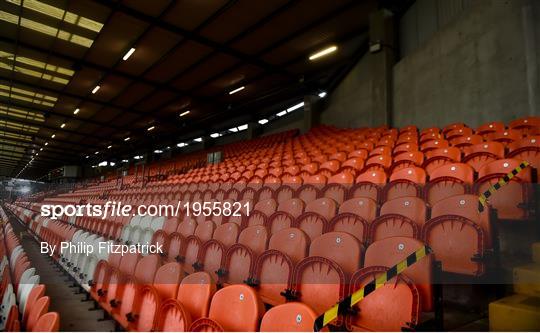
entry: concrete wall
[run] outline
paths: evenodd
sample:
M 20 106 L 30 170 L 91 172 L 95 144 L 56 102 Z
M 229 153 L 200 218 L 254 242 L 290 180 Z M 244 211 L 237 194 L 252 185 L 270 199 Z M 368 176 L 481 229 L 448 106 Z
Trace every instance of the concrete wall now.
M 392 96 L 393 111 L 390 117 L 391 125 L 400 127 L 413 123 L 421 127 L 442 126 L 454 122 L 465 122 L 471 126 L 477 126 L 488 121 L 497 120 L 507 122 L 522 116 L 538 114 L 540 91 L 540 0 L 418 0 L 408 11 L 399 23 L 401 54 L 407 54 L 393 67 L 393 79 Z M 376 87 L 380 78 L 376 67 L 377 63 L 376 54 L 366 54 L 333 92 L 328 97 L 320 117 L 322 123 L 343 127 L 379 126 L 385 123 L 385 115 L 380 111 Z
M 374 120 L 372 96 L 371 56 L 366 54 L 348 74 L 335 90 L 326 98 L 324 110 L 320 113 L 320 119 L 321 123 L 344 128 L 347 127 L 362 127 L 374 125 Z
M 394 68 L 394 103 L 393 126 L 404 126 L 412 123 L 421 127 L 440 126 L 454 122 L 465 122 L 473 127 L 489 121 L 498 120 L 507 122 L 513 119 L 535 113 L 530 104 L 530 95 L 539 94 L 537 88 L 529 89 L 530 82 L 535 75 L 528 74 L 533 63 L 538 60 L 538 49 L 531 51 L 531 47 L 537 47 L 526 42 L 527 36 L 524 26 L 524 6 L 531 4 L 527 1 L 477 0 L 448 24 L 433 34 L 428 41 L 400 61 Z M 530 24 L 539 28 L 538 19 Z M 534 59 L 527 60 L 527 54 Z

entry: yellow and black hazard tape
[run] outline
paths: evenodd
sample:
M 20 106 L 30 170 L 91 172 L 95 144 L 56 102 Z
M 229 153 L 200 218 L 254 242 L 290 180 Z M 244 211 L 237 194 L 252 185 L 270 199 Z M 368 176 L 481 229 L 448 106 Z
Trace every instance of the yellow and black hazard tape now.
M 530 164 L 526 161 L 522 161 L 520 165 L 504 176 L 505 177 L 500 178 L 498 182 L 494 184 L 487 190 L 479 196 L 479 204 L 478 208 L 481 213 L 484 209 L 487 203 L 487 199 L 503 186 L 505 185 L 514 177 Z
M 314 330 L 316 333 L 338 317 L 339 314 L 346 314 L 352 307 L 377 289 L 384 285 L 388 281 L 392 279 L 405 270 L 406 268 L 411 266 L 432 252 L 431 248 L 427 246 L 423 246 L 411 254 L 405 259 L 378 276 L 362 288 L 353 293 L 342 300 L 317 318 L 314 323 Z

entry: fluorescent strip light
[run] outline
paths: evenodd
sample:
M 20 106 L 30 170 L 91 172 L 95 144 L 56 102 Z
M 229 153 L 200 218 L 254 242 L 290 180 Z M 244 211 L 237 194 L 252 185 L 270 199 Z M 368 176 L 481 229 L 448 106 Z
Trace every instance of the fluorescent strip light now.
M 238 132 L 238 129 L 235 127 L 231 128 L 230 127 L 229 131 L 234 132 Z
M 130 140 L 130 137 L 127 137 L 123 140 L 126 142 Z
M 127 163 L 130 161 L 126 159 L 123 159 L 122 161 L 123 163 Z
M 163 153 L 163 151 L 158 149 L 157 149 L 153 151 L 155 152 L 153 153 L 159 154 Z
M 229 92 L 229 96 L 230 95 L 234 94 L 245 89 L 245 86 L 242 86 Z
M 143 156 L 142 155 L 138 155 L 133 157 L 135 158 L 133 159 L 139 160 L 143 158 Z
M 327 96 L 327 92 L 323 92 L 325 91 L 322 92 L 317 95 L 321 98 L 323 98 Z
M 262 119 L 257 122 L 262 125 L 263 125 L 269 122 L 268 119 Z
M 193 139 L 193 141 L 198 142 L 202 142 L 203 141 L 202 137 L 197 138 Z
M 112 147 L 112 145 L 110 145 L 106 148 L 109 149 L 113 148 Z
M 242 131 L 247 129 L 248 127 L 248 125 L 246 124 L 242 125 L 241 125 L 237 127 L 239 131 Z
M 135 48 L 131 48 L 123 57 L 124 62 L 125 61 L 135 52 Z
M 216 138 L 220 136 L 220 134 L 218 133 L 214 133 L 210 134 L 211 139 L 212 138 Z
M 178 142 L 177 147 L 181 148 L 186 146 L 189 144 L 185 143 L 181 142 L 183 143 L 179 143 Z
M 291 112 L 304 106 L 304 102 L 300 102 L 302 103 L 299 103 L 291 107 L 286 110 L 287 112 Z
M 75 114 L 75 115 L 79 113 L 80 109 L 78 108 L 74 110 L 73 114 Z
M 96 150 L 95 155 L 99 154 L 98 150 L 97 152 Z
M 155 129 L 155 126 L 152 126 L 148 128 L 147 131 L 151 131 Z
M 107 166 L 108 162 L 106 161 L 102 161 L 104 162 L 101 162 L 97 165 L 100 166 Z
M 188 115 L 190 112 L 190 110 L 188 110 L 180 114 L 180 118 L 181 117 Z
M 67 125 L 64 123 L 62 123 L 60 127 L 61 128 L 63 128 Z
M 40 148 L 40 151 L 43 151 L 43 148 Z
M 52 133 L 51 138 L 55 138 L 55 134 L 53 134 Z
M 48 142 L 45 142 L 44 145 L 47 146 L 48 144 Z
M 84 157 L 87 159 L 90 157 L 87 155 Z
M 276 114 L 276 116 L 280 117 L 286 114 L 287 112 L 287 110 L 284 110 Z
M 336 51 L 337 50 L 337 46 L 334 45 L 313 54 L 309 57 L 309 60 L 314 60 L 327 55 Z
M 98 85 L 92 90 L 92 94 L 95 94 L 100 88 L 100 86 Z
M 109 164 L 110 166 L 114 166 L 117 164 L 113 162 L 110 162 Z

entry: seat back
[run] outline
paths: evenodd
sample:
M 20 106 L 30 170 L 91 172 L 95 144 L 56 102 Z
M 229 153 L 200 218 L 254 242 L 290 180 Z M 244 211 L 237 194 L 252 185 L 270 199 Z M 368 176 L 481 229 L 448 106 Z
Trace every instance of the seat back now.
M 260 318 L 264 313 L 264 306 L 257 293 L 253 288 L 245 285 L 231 285 L 220 290 L 215 293 L 210 305 L 209 318 L 217 322 L 227 331 L 257 331 Z
M 200 318 L 207 317 L 211 300 L 217 289 L 216 283 L 207 272 L 197 272 L 192 274 L 191 274 L 184 278 L 181 283 L 178 290 L 177 300 L 179 300 L 190 315 L 192 322 Z
M 50 302 L 50 298 L 47 296 L 43 296 L 36 301 L 30 310 L 26 324 L 26 330 L 33 331 L 37 325 L 39 318 L 47 312 L 49 308 Z
M 362 267 L 362 261 L 363 249 L 358 239 L 351 235 L 345 232 L 328 232 L 314 239 L 311 243 L 309 251 L 309 256 L 315 256 L 324 257 L 332 260 L 338 264 L 348 276 L 352 275 L 358 268 Z
M 279 231 L 272 235 L 269 242 L 268 249 L 272 249 L 277 250 L 285 254 L 295 263 L 301 260 L 307 256 L 308 246 L 309 241 L 307 235 L 301 230 L 297 228 L 287 228 Z
M 365 267 L 378 266 L 392 267 L 420 248 L 425 245 L 421 241 L 407 237 L 389 237 L 372 243 L 366 250 L 364 264 Z M 432 284 L 433 280 L 432 268 L 433 262 L 433 256 L 429 255 L 406 269 L 402 272 L 413 281 L 420 293 L 421 307 L 423 311 L 428 312 L 433 310 L 433 288 Z
M 268 240 L 268 234 L 267 230 L 265 226 L 253 226 L 245 229 L 241 232 L 238 238 L 238 243 L 244 245 L 252 250 L 255 255 L 262 253 L 266 249 Z
M 296 302 L 292 302 L 276 306 L 267 311 L 262 319 L 260 329 L 261 332 L 308 332 L 313 330 L 314 324 L 317 317 L 316 313 L 308 306 L 302 303 Z
M 33 329 L 34 332 L 55 332 L 59 331 L 60 321 L 60 317 L 58 313 L 56 312 L 50 312 L 41 316 L 38 320 L 36 324 Z

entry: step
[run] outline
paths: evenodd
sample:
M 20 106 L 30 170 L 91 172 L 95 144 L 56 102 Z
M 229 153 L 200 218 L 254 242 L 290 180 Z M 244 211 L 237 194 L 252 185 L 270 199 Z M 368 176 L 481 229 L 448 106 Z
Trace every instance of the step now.
M 540 242 L 535 242 L 537 243 L 533 243 L 532 247 L 533 261 L 536 263 L 540 264 Z
M 513 268 L 513 274 L 514 292 L 520 294 L 532 296 L 536 297 L 540 297 L 540 264 L 535 263 Z
M 536 331 L 540 330 L 540 298 L 517 294 L 499 300 L 489 304 L 489 323 L 491 331 Z

